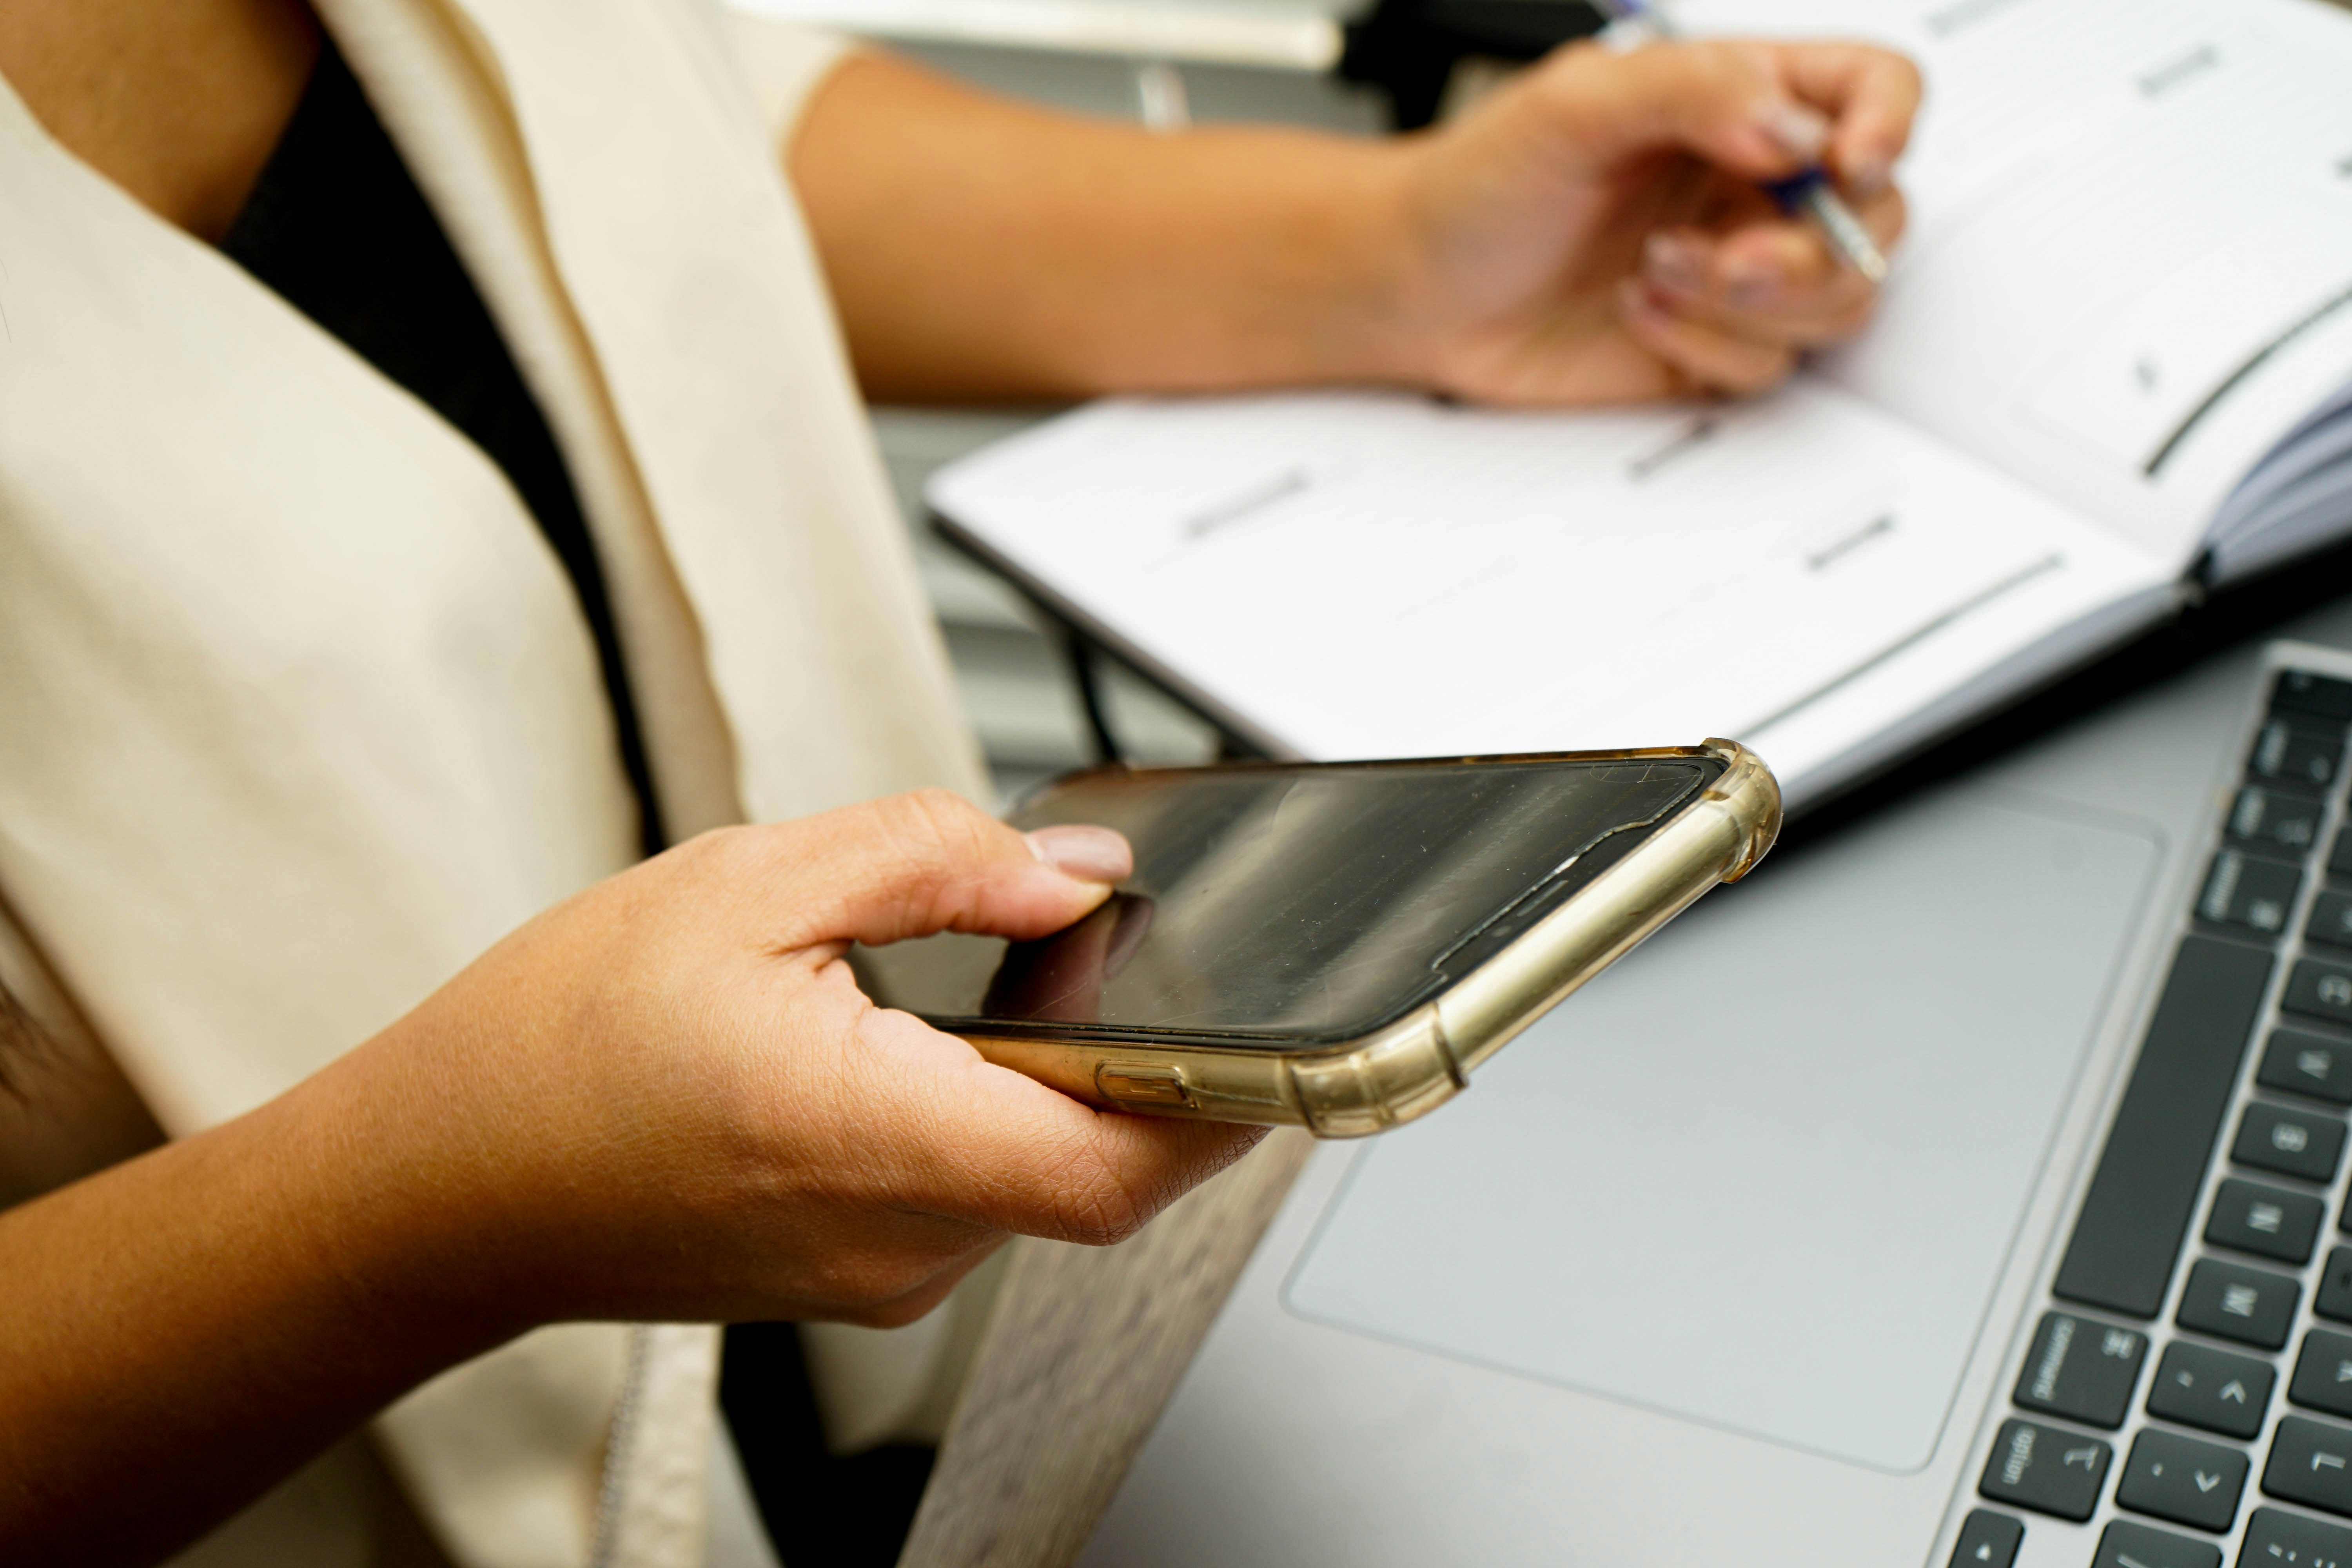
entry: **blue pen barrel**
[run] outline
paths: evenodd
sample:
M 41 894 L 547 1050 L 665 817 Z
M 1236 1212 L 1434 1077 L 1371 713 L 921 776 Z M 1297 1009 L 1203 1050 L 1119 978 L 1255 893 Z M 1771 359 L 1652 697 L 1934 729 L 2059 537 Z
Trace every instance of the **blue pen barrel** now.
M 1760 187 L 1784 213 L 1793 216 L 1807 215 L 1806 200 L 1813 191 L 1826 184 L 1828 177 L 1826 171 L 1818 165 L 1784 179 L 1763 183 Z
M 1874 284 L 1884 280 L 1889 268 L 1885 258 L 1863 223 L 1837 195 L 1825 169 L 1816 166 L 1782 180 L 1764 183 L 1760 186 L 1786 214 L 1807 217 L 1822 228 L 1840 259 Z

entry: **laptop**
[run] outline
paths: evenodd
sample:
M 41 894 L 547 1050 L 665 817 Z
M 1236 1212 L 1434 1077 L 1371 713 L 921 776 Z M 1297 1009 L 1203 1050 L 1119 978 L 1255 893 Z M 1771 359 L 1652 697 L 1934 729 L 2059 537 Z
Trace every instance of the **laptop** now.
M 2288 641 L 2223 655 L 1967 774 L 1795 848 L 1710 898 L 1518 1039 L 1441 1114 L 1373 1140 L 1318 1149 L 1081 1559 L 1092 1568 L 1611 1564 L 1611 1568 L 2352 1568 L 2352 1224 L 2344 1201 L 2347 1108 L 2352 1108 L 2352 834 L 2342 776 L 2352 731 L 2352 605 L 2305 617 Z

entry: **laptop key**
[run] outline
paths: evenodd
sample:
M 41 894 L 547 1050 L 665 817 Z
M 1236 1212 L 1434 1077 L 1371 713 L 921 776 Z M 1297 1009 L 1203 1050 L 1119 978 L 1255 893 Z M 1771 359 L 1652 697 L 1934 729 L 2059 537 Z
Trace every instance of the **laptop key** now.
M 2025 1531 L 2022 1522 L 2008 1515 L 1983 1509 L 1972 1510 L 1964 1521 L 1949 1561 L 1951 1568 L 2011 1568 Z
M 2352 1023 L 2352 968 L 2305 957 L 2295 963 L 2281 1005 L 2286 1011 L 2340 1024 Z
M 2325 1216 L 2325 1206 L 2315 1195 L 2232 1177 L 2221 1183 L 2204 1234 L 2207 1242 L 2285 1262 L 2302 1264 L 2310 1259 Z
M 2251 1463 L 2244 1451 L 2154 1429 L 2142 1431 L 2134 1442 L 2118 1485 L 2116 1502 L 2125 1509 L 2219 1533 L 2231 1528 Z
M 2241 789 L 2228 816 L 2227 831 L 2232 838 L 2258 850 L 2302 858 L 2315 846 L 2323 805 L 2318 800 L 2250 784 Z
M 2091 1568 L 2221 1568 L 2221 1550 L 2213 1544 L 2123 1520 L 2112 1521 L 2102 1534 Z
M 2322 792 L 2336 780 L 2343 737 L 2340 729 L 2326 729 L 2299 719 L 2275 716 L 2266 721 L 2258 733 L 2248 760 L 2247 772 L 2252 777 Z
M 2352 947 L 2352 895 L 2325 890 L 2316 899 L 2305 930 L 2307 940 L 2335 947 Z
M 2280 1419 L 2261 1484 L 2266 1495 L 2342 1515 L 2352 1514 L 2352 1428 L 2292 1415 Z
M 2014 1401 L 2024 1407 L 2109 1428 L 2118 1427 L 2127 1411 L 2147 1344 L 2145 1334 L 2053 1310 L 2043 1315 L 2015 1392 Z
M 2352 1334 L 2315 1328 L 2307 1332 L 2290 1383 L 2288 1397 L 2296 1405 L 2338 1415 L 2352 1416 Z
M 2305 1095 L 2340 1105 L 2352 1105 L 2352 1044 L 2295 1029 L 2280 1028 L 2271 1034 L 2258 1073 L 2258 1081 L 2265 1088 Z
M 2154 1317 L 2162 1304 L 2271 972 L 2273 958 L 2264 951 L 2192 933 L 2182 939 L 2053 1288 L 2065 1300 L 2143 1319 Z
M 2273 712 L 2289 712 L 2310 715 L 2320 721 L 2352 721 L 2352 681 L 2317 675 L 2306 670 L 2283 669 L 2273 686 L 2271 706 Z
M 2327 868 L 2332 874 L 2352 876 L 2352 826 L 2339 831 L 2331 849 Z
M 2282 933 L 2300 887 L 2301 872 L 2296 867 L 2226 849 L 2215 856 L 2195 908 L 2197 915 L 2206 921 L 2240 927 L 2273 936 Z
M 1979 1487 L 1982 1496 L 2078 1522 L 2087 1521 L 2095 1511 L 2112 1458 L 2112 1448 L 2105 1441 L 2032 1421 L 2011 1417 L 2001 1427 Z
M 2146 1407 L 2152 1415 L 2238 1438 L 2251 1438 L 2261 1431 L 2276 1375 L 2270 1363 L 2210 1347 L 2177 1341 L 2167 1346 L 2150 1389 Z
M 2352 1530 L 2265 1506 L 2252 1512 L 2238 1563 L 2239 1568 L 2352 1568 Z
M 2321 1316 L 2341 1321 L 2352 1321 L 2352 1247 L 2340 1247 L 2332 1250 L 2326 1261 L 2314 1304 L 2314 1311 Z
M 2264 1270 L 2207 1258 L 2195 1263 L 2175 1319 L 2182 1328 L 2271 1350 L 2282 1348 L 2286 1342 L 2301 1291 L 2295 1279 Z
M 2346 1122 L 2333 1116 L 2263 1102 L 2253 1102 L 2247 1107 L 2231 1153 L 2234 1163 L 2323 1184 L 2334 1181 L 2346 1136 Z

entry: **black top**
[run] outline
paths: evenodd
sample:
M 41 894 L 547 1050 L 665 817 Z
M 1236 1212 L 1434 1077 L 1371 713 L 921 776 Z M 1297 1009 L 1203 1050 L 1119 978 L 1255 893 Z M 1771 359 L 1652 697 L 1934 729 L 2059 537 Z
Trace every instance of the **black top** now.
M 482 299 L 339 52 L 328 40 L 295 114 L 221 248 L 248 272 L 447 420 L 501 468 L 563 563 L 593 636 L 615 723 L 622 763 L 639 802 L 643 845 L 649 855 L 664 846 L 660 816 L 604 575 L 563 457 Z

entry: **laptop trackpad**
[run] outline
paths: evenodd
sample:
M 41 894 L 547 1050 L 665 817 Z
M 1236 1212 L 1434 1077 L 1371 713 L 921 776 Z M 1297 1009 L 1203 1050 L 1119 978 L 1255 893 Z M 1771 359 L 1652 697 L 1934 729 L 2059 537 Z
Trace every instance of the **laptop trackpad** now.
M 1503 1050 L 1457 1103 L 1365 1149 L 1285 1294 L 1301 1315 L 1900 1473 L 1931 1456 L 2158 857 L 2153 837 L 2042 811 L 2014 799 L 1954 792 L 1928 798 L 1715 895 Z

